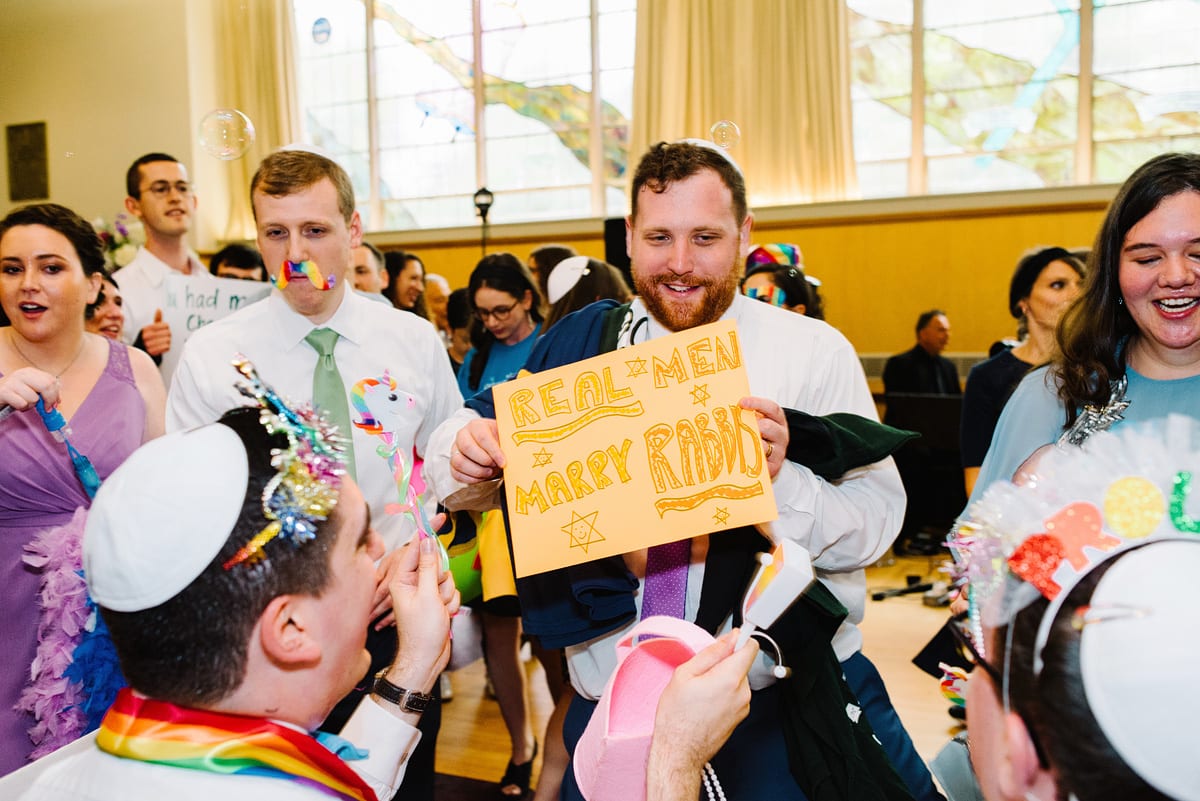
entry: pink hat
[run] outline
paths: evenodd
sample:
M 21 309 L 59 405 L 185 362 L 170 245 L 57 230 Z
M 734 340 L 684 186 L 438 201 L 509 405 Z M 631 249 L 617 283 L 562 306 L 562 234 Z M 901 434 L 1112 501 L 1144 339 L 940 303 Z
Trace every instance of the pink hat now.
M 619 640 L 616 647 L 618 663 L 575 750 L 573 761 L 576 781 L 586 801 L 645 801 L 647 766 L 658 701 L 676 668 L 713 642 L 713 636 L 693 623 L 666 616 L 651 616 L 642 621 Z

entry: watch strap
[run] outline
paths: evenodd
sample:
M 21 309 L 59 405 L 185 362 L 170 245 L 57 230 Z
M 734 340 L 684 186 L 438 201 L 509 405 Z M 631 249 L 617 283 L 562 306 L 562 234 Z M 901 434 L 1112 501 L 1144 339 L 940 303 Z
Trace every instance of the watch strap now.
M 387 701 L 398 706 L 406 712 L 423 713 L 436 698 L 432 695 L 406 689 L 391 682 L 384 676 L 386 671 L 382 671 L 376 675 L 372 692 Z

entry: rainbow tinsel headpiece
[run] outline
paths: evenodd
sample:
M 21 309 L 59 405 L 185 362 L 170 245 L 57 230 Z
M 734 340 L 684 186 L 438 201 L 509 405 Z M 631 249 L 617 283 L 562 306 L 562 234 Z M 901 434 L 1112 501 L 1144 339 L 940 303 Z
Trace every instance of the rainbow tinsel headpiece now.
M 255 564 L 264 558 L 264 545 L 279 536 L 297 547 L 315 538 L 319 523 L 327 519 L 337 504 L 342 476 L 345 472 L 344 445 L 334 426 L 320 416 L 308 404 L 295 408 L 290 407 L 268 386 L 261 381 L 253 365 L 239 353 L 232 364 L 246 380 L 238 383 L 238 389 L 246 396 L 255 400 L 261 408 L 261 421 L 270 433 L 286 435 L 288 448 L 272 450 L 272 464 L 278 471 L 262 491 L 262 510 L 269 523 L 222 566 L 227 570 L 239 564 Z

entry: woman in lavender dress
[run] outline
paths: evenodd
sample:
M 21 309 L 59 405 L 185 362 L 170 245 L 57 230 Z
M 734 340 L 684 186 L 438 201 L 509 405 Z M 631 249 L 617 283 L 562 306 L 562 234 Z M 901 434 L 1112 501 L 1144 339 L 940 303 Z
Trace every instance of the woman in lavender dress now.
M 66 640 L 76 624 L 84 624 L 82 585 L 76 574 L 83 513 L 90 502 L 64 442 L 51 435 L 35 407 L 40 395 L 45 409 L 57 409 L 68 422 L 70 444 L 89 460 L 102 480 L 143 442 L 162 433 L 165 391 L 155 366 L 146 354 L 84 330 L 85 307 L 96 300 L 104 270 L 100 242 L 90 225 L 69 209 L 50 203 L 16 209 L 0 222 L 0 306 L 11 325 L 0 329 L 0 601 L 0 641 L 6 651 L 0 665 L 0 776 L 22 766 L 39 745 L 41 751 L 80 731 L 76 714 L 62 709 L 62 698 L 72 698 L 62 675 L 72 656 Z M 62 605 L 75 619 L 56 618 L 54 626 L 43 623 L 43 602 Z M 36 653 L 38 677 L 30 683 Z

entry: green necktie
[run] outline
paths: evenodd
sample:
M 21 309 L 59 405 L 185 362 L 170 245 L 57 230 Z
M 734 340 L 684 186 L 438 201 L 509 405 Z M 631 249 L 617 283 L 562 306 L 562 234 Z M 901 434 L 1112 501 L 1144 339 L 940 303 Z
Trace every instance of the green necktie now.
M 339 336 L 337 332 L 328 328 L 319 328 L 310 332 L 305 339 L 319 355 L 314 371 L 312 399 L 317 410 L 327 414 L 330 422 L 337 426 L 339 433 L 345 438 L 347 467 L 350 477 L 356 477 L 354 453 L 352 443 L 352 433 L 346 389 L 334 356 L 334 349 Z

